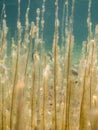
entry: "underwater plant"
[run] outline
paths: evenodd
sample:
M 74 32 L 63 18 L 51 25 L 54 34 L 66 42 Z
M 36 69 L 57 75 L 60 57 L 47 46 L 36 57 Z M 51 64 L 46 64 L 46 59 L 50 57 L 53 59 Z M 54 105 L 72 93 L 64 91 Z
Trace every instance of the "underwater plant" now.
M 8 52 L 9 48 L 9 40 L 8 35 L 9 31 L 9 27 L 7 27 L 6 12 L 6 7 L 4 3 L 2 10 L 2 18 L 0 24 L 0 130 L 97 130 L 98 128 L 98 98 L 98 65 L 97 61 L 98 57 L 98 25 L 96 25 L 94 35 L 92 31 L 91 14 L 91 10 L 92 0 L 88 0 L 88 11 L 87 24 L 88 34 L 87 41 L 83 41 L 81 55 L 80 60 L 77 67 L 75 64 L 73 66 L 73 56 L 74 54 L 73 49 L 75 44 L 74 37 L 74 16 L 75 4 L 76 0 L 71 0 L 71 6 L 70 10 L 69 9 L 69 0 L 65 0 L 63 10 L 62 20 L 62 25 L 60 24 L 59 15 L 59 0 L 55 0 L 55 17 L 54 26 L 53 43 L 52 50 L 48 51 L 46 48 L 44 37 L 45 29 L 45 17 L 47 0 L 42 0 L 42 4 L 41 8 L 37 8 L 36 13 L 36 20 L 31 22 L 30 23 L 29 16 L 31 4 L 29 0 L 25 15 L 25 29 L 22 28 L 22 24 L 20 18 L 21 11 L 20 0 L 18 0 L 18 6 L 17 29 L 17 34 L 13 37 L 10 36 L 10 52 Z M 61 37 L 61 47 L 59 44 Z M 60 33 L 59 28 L 61 28 L 61 36 Z M 69 10 L 71 13 L 70 15 Z

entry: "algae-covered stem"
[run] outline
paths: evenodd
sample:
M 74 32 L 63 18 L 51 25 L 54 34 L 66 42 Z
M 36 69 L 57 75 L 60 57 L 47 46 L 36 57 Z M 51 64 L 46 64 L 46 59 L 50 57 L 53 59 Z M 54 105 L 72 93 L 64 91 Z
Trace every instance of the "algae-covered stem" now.
M 42 8 L 41 15 L 42 15 L 41 20 L 41 39 L 43 42 L 43 36 L 44 30 L 45 18 L 44 20 L 45 10 L 45 4 L 46 0 L 43 0 Z
M 32 82 L 31 95 L 31 130 L 32 130 L 36 129 L 37 125 L 37 121 L 36 117 L 37 119 L 36 108 L 36 101 L 37 103 L 36 93 L 37 79 L 37 71 L 36 73 L 37 70 L 36 65 L 37 67 L 36 61 L 37 63 L 36 55 L 35 53 L 34 58 L 33 70 L 32 75 Z
M 26 17 L 25 15 L 26 19 L 25 26 L 26 26 L 25 31 L 25 38 L 24 38 L 26 41 L 26 37 L 28 40 L 28 36 L 29 22 L 29 18 L 28 18 L 30 7 L 30 0 L 28 2 L 28 7 L 26 11 Z M 28 51 L 27 56 L 25 69 L 24 78 L 26 78 L 27 69 L 28 65 L 29 58 L 31 45 L 32 43 L 32 37 L 31 33 L 30 34 L 30 42 L 27 44 L 29 44 L 28 47 Z M 32 30 L 32 26 L 31 24 L 31 28 Z M 32 32 L 31 31 L 33 30 L 29 31 Z M 23 42 L 25 43 L 25 41 Z M 34 26 L 33 25 L 33 27 L 34 27 Z
M 23 129 L 24 121 L 23 120 L 24 106 L 24 100 L 23 91 L 24 87 L 25 83 L 24 85 L 24 80 L 19 82 L 18 82 L 16 86 L 17 98 L 17 106 L 16 113 L 16 117 L 15 130 L 19 130 Z
M 65 31 L 64 29 L 65 33 L 63 34 L 66 34 L 61 36 L 66 38 L 64 40 L 65 44 L 63 45 L 64 49 L 63 51 L 64 53 L 64 61 L 63 74 L 62 86 L 64 86 L 64 82 L 66 74 L 66 52 L 65 54 L 66 50 L 67 45 L 66 45 L 68 41 L 68 33 L 69 29 L 68 25 L 69 19 L 69 14 L 68 7 L 69 5 L 68 0 L 65 1 L 66 12 L 65 25 L 65 29 L 64 27 Z M 63 48 L 62 47 L 62 49 L 63 49 Z
M 14 82 L 13 80 L 12 94 L 11 105 L 10 118 L 10 130 L 14 129 L 13 128 L 13 115 L 14 105 L 15 91 L 15 86 L 17 81 L 18 67 L 19 57 L 19 53 L 21 38 L 21 29 L 20 16 L 20 0 L 18 0 L 18 19 L 17 23 L 18 35 L 18 39 L 17 52 L 16 62 L 15 69 Z
M 88 2 L 88 16 L 87 20 L 88 30 L 88 44 L 89 46 L 90 42 L 92 34 L 92 29 L 91 16 L 91 8 L 92 0 L 88 0 L 89 4 Z M 92 80 L 92 73 L 91 71 L 90 77 L 90 110 L 91 108 L 91 100 L 92 94 L 91 93 L 92 93 L 91 91 L 92 87 L 91 89 L 92 85 L 91 87 L 92 82 L 91 84 Z M 94 43 L 92 43 L 92 48 L 91 61 L 91 65 L 89 65 L 89 70 L 91 68 L 92 70 L 92 65 L 93 57 L 94 53 L 93 55 L 94 51 Z M 88 49 L 88 56 L 89 54 L 89 47 Z M 89 63 L 89 56 L 87 59 Z
M 69 16 L 69 9 L 68 11 L 69 4 L 68 0 L 65 0 L 64 6 L 63 9 L 62 24 L 62 36 L 61 34 L 62 42 L 62 47 L 60 48 L 64 49 L 64 51 L 63 49 L 64 53 L 66 48 L 64 47 L 66 47 L 66 43 L 68 38 L 68 25 L 69 19 L 68 14 Z M 65 13 L 66 11 L 66 15 L 65 17 Z
M 40 52 L 39 59 L 40 57 L 39 71 L 39 83 L 38 94 L 39 96 L 41 86 L 45 86 L 47 85 L 43 85 L 42 80 L 44 82 L 42 78 L 42 72 L 43 68 L 42 70 L 43 64 L 43 60 L 44 62 L 43 57 L 43 45 L 44 41 L 43 37 L 44 33 L 44 25 L 45 21 L 44 17 L 45 13 L 45 4 L 46 0 L 43 0 L 41 12 L 41 23 L 40 36 L 41 38 L 40 43 L 40 47 L 39 54 Z M 43 130 L 45 130 L 45 114 L 44 113 L 46 112 L 43 112 L 43 128 L 42 126 Z M 39 109 L 40 111 L 40 105 L 41 107 L 40 99 L 39 101 Z M 43 92 L 43 98 L 44 100 L 44 96 L 45 96 Z M 44 105 L 43 108 L 44 109 Z M 45 80 L 45 79 L 44 78 L 44 80 Z M 44 101 L 43 100 L 43 102 L 44 102 Z M 45 111 L 46 110 L 44 110 L 44 111 Z M 39 112 L 39 113 L 40 113 L 41 112 Z
M 92 109 L 92 100 L 91 102 L 92 98 L 92 82 L 93 76 L 92 78 L 93 74 L 93 67 L 94 55 L 95 45 L 95 41 L 91 41 L 91 45 L 92 43 L 91 48 L 91 59 L 90 72 L 90 109 Z
M 34 102 L 35 98 L 35 82 L 36 76 L 35 71 L 33 71 L 32 76 L 33 80 L 32 83 L 31 96 L 31 130 L 35 129 L 34 128 L 34 107 L 35 109 L 34 105 L 35 106 Z
M 11 106 L 10 119 L 10 129 L 12 130 L 12 126 L 13 122 L 12 124 L 13 120 L 12 122 L 13 118 L 13 113 L 14 105 L 15 91 L 15 87 L 17 80 L 18 68 L 19 54 L 19 48 L 17 46 L 17 55 L 16 59 L 15 72 L 14 78 L 12 91 L 12 95 Z
M 66 8 L 66 13 L 65 26 L 65 36 L 66 40 L 65 38 L 65 43 L 67 43 L 68 36 L 68 32 L 69 30 L 68 31 L 69 27 L 68 24 L 69 20 L 69 16 L 68 18 L 69 14 L 69 9 L 68 11 L 69 7 L 68 9 L 69 5 L 68 0 L 66 0 L 65 4 Z M 65 49 L 65 44 L 64 46 L 64 51 Z
M 64 2 L 63 9 L 62 21 L 62 25 L 61 30 L 62 28 L 61 32 L 62 44 L 61 48 L 63 49 L 65 41 L 65 37 L 64 39 L 65 33 L 65 29 L 64 31 L 65 25 L 65 6 L 66 4 Z
M 84 100 L 85 93 L 85 89 L 86 85 L 85 87 L 86 81 L 86 68 L 85 66 L 83 77 L 83 89 L 81 102 L 80 106 L 80 110 L 79 123 L 79 130 L 83 130 L 84 128 L 84 109 L 83 111 L 84 103 L 85 98 Z
M 27 71 L 29 59 L 31 47 L 32 41 L 32 37 L 30 35 L 30 42 L 28 46 L 28 51 L 26 61 L 25 70 L 24 77 L 26 80 Z
M 91 51 L 91 59 L 90 72 L 90 85 L 89 83 L 90 87 L 89 85 L 90 89 L 90 111 L 92 108 L 92 91 L 93 85 L 92 87 L 93 77 L 93 69 L 94 55 L 95 45 L 95 41 L 91 41 L 92 46 L 91 47 L 92 51 L 91 49 L 92 53 Z M 92 122 L 90 122 L 91 126 L 91 130 L 92 130 Z
M 42 129 L 45 130 L 46 128 L 46 87 L 47 81 L 46 80 L 46 76 L 43 75 L 43 83 L 42 83 L 41 82 L 42 78 L 41 80 L 42 67 L 42 64 L 40 64 L 39 69 L 39 86 L 41 86 L 41 83 L 43 87 L 43 107 L 42 105 L 43 109 L 42 112 L 43 110 L 42 114 L 43 112 L 42 117 Z M 41 21 L 41 34 L 40 49 L 40 62 L 44 61 L 43 60 L 43 46 L 44 40 L 43 42 L 44 31 L 44 27 L 45 21 L 44 17 L 45 13 L 45 4 L 46 0 L 43 0 L 42 7 L 41 16 L 42 14 Z M 45 58 L 44 68 L 46 68 L 46 55 Z
M 25 18 L 25 29 L 24 36 L 23 45 L 25 45 L 27 47 L 28 44 L 27 44 L 29 40 L 28 41 L 29 35 L 29 24 L 30 26 L 29 21 L 29 17 L 30 5 L 30 0 L 28 2 L 28 7 L 26 11 Z
M 6 23 L 6 17 L 5 4 L 3 4 L 2 14 L 3 16 L 2 25 L 3 23 L 2 29 L 2 33 L 1 40 L 2 38 L 1 43 L 0 54 L 0 58 L 2 58 L 2 54 L 5 43 L 6 45 L 6 40 L 8 29 Z
M 66 111 L 65 115 L 66 113 L 65 120 L 65 130 L 69 130 L 69 120 L 70 106 L 70 95 L 71 97 L 70 93 L 71 89 L 70 91 L 71 87 L 70 89 L 71 85 L 70 87 L 70 75 L 71 77 L 70 72 L 71 63 L 69 62 L 71 62 L 71 58 L 72 44 L 72 40 L 73 26 L 74 11 L 74 8 L 75 0 L 73 0 L 72 3 L 72 12 L 70 20 L 70 26 L 69 39 L 68 44 L 67 59 L 67 75 L 66 79 L 67 77 L 66 86 L 66 104 L 65 102 L 66 106 Z
M 58 60 L 57 62 L 58 55 L 57 51 L 58 45 L 58 28 L 59 24 L 58 15 L 58 0 L 56 0 L 55 4 L 56 8 L 55 15 L 55 27 L 54 40 L 54 44 L 53 42 L 54 45 L 53 50 L 54 48 L 53 52 L 54 56 L 54 129 L 57 130 L 58 129 L 57 126 L 57 110 L 56 105 L 57 101 L 56 97 L 57 99 L 56 92 L 57 94 L 56 90 L 58 85 L 57 81 L 58 83 Z
M 92 34 L 92 29 L 91 16 L 91 8 L 92 0 L 88 0 L 89 4 L 88 2 L 88 16 L 87 20 L 88 30 L 88 44 L 90 42 Z
M 26 15 L 25 16 L 26 19 L 25 20 L 26 22 L 25 22 L 25 26 L 27 27 L 25 28 L 25 37 L 24 37 L 24 44 L 28 42 L 28 44 L 26 45 L 28 49 L 28 51 L 27 51 L 27 59 L 26 59 L 25 72 L 24 72 L 24 78 L 26 79 L 26 73 L 27 73 L 28 63 L 29 62 L 29 56 L 30 56 L 30 53 L 31 52 L 30 49 L 31 49 L 31 45 L 32 45 L 32 40 L 34 38 L 34 28 L 35 27 L 33 21 L 31 25 L 31 30 L 30 30 L 30 34 L 28 34 L 29 33 L 28 30 L 29 30 L 29 18 L 28 17 L 29 17 L 29 11 L 30 11 L 30 0 L 28 1 L 28 7 L 26 11 Z M 30 37 L 30 40 L 27 39 Z M 29 36 L 30 35 L 30 36 Z M 27 41 L 27 42 L 26 42 Z M 28 41 L 29 41 L 29 42 Z M 28 46 L 27 45 L 28 45 Z
M 47 80 L 48 78 L 46 74 L 47 73 L 46 70 L 46 65 L 47 59 L 45 55 L 45 59 L 44 68 L 45 68 L 43 74 L 43 112 L 42 116 L 43 114 L 42 119 L 42 130 L 46 130 L 46 98 L 47 90 L 46 92 L 47 87 L 46 89 L 47 85 Z
M 4 101 L 5 103 L 4 99 L 4 95 L 5 97 L 4 92 L 4 84 L 1 84 L 1 87 L 2 91 L 1 89 L 2 95 L 2 106 L 1 111 L 2 109 L 1 120 L 2 124 L 1 125 L 1 130 L 4 130 L 6 124 L 5 123 L 5 112 L 4 108 L 5 110 L 4 106 L 5 108 Z
M 34 52 L 38 51 L 38 47 L 39 39 L 39 29 L 40 17 L 40 10 L 41 9 L 37 8 L 36 13 L 37 17 L 36 15 L 36 34 L 35 39 Z
M 1 40 L 2 38 L 1 42 L 0 55 L 0 60 L 4 59 L 3 58 L 3 53 L 4 45 L 6 45 L 6 41 L 7 33 L 8 29 L 6 23 L 6 14 L 5 9 L 5 5 L 4 3 L 2 12 L 3 18 L 2 25 L 3 23 L 2 32 Z M 2 99 L 1 104 L 1 130 L 4 130 L 6 126 L 6 124 L 5 120 L 6 122 L 5 117 L 6 119 L 5 110 L 5 88 L 4 90 L 5 86 L 4 88 L 5 84 L 3 83 L 4 82 L 0 83 L 1 87 L 1 91 L 2 95 L 0 96 L 2 97 L 1 101 Z M 0 75 L 4 76 L 4 70 L 5 72 L 4 68 L 2 72 L 1 71 L 2 74 Z M 3 68 L 0 68 L 1 69 Z
M 43 35 L 44 35 L 44 24 L 45 24 L 44 14 L 45 15 L 45 2 L 46 2 L 46 0 L 43 0 L 43 4 L 42 4 L 42 11 L 41 11 L 41 15 L 43 16 L 41 17 L 41 30 L 40 30 L 41 32 L 40 32 L 41 33 L 41 36 L 40 37 L 41 37 L 41 41 L 40 41 L 40 60 L 42 60 L 42 57 L 43 57 L 43 42 L 45 42 L 43 41 Z M 42 67 L 40 66 L 40 67 Z M 41 68 L 40 69 L 41 69 Z
M 41 26 L 40 35 L 41 39 L 40 44 L 40 61 L 44 60 L 42 59 L 43 55 L 43 47 L 44 39 L 43 41 L 44 31 L 44 27 L 45 21 L 44 17 L 45 13 L 45 4 L 46 0 L 43 0 L 42 7 L 41 16 L 42 14 L 41 21 Z M 39 79 L 40 79 L 39 82 L 41 80 L 40 77 L 41 76 L 40 72 L 41 74 L 40 68 L 41 70 L 41 65 L 40 63 L 39 72 Z

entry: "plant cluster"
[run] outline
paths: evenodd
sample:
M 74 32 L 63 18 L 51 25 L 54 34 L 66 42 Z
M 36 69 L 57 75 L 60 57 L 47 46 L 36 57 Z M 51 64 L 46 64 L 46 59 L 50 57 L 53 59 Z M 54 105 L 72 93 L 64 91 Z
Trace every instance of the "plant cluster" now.
M 65 17 L 62 19 L 65 29 L 62 30 L 62 45 L 63 46 L 59 47 L 59 31 L 58 6 L 58 0 L 55 0 L 55 28 L 53 40 L 53 46 L 52 51 L 48 52 L 47 51 L 44 46 L 44 31 L 45 17 L 44 19 L 45 11 L 45 5 L 47 1 L 43 0 L 42 7 L 40 10 L 39 7 L 36 11 L 36 22 L 29 23 L 29 19 L 30 1 L 28 1 L 28 7 L 26 11 L 25 18 L 25 26 L 24 33 L 22 33 L 22 26 L 20 20 L 20 0 L 18 0 L 18 8 L 17 31 L 17 38 L 11 36 L 11 50 L 9 55 L 8 52 L 8 40 L 7 36 L 8 32 L 8 28 L 6 22 L 6 10 L 4 5 L 2 12 L 3 17 L 1 26 L 0 37 L 0 130 L 98 130 L 98 103 L 97 99 L 98 93 L 98 65 L 97 61 L 98 57 L 98 25 L 96 25 L 94 37 L 92 34 L 91 11 L 91 0 L 88 0 L 88 16 L 87 20 L 88 30 L 88 36 L 87 41 L 84 41 L 83 44 L 80 61 L 78 67 L 72 64 L 72 60 L 74 41 L 73 28 L 74 20 L 74 16 L 75 0 L 72 0 L 71 16 L 69 17 L 68 9 L 69 5 L 69 1 L 67 0 L 64 5 L 64 11 L 66 8 L 66 19 Z

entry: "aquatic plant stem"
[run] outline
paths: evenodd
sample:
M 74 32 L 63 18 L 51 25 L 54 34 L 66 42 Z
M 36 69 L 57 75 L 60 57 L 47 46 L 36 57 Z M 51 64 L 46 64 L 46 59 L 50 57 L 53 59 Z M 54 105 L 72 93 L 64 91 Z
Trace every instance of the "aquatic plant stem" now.
M 57 88 L 57 44 L 55 40 L 55 46 L 54 46 L 54 121 L 55 121 L 55 130 L 57 130 L 57 109 L 56 109 L 56 102 L 58 101 L 56 100 L 56 88 Z M 56 40 L 56 39 L 55 39 Z
M 27 71 L 29 59 L 31 46 L 32 42 L 32 38 L 30 36 L 30 42 L 28 46 L 28 50 L 26 62 L 25 70 L 24 77 L 26 78 Z
M 44 77 L 43 82 L 43 130 L 45 130 L 45 107 L 46 105 L 45 106 L 46 102 L 46 98 L 45 100 L 46 94 L 46 81 Z
M 92 0 L 88 0 L 89 4 L 88 2 L 88 16 L 87 20 L 88 30 L 88 44 L 90 42 L 92 33 L 92 29 L 91 18 L 91 8 Z
M 65 30 L 64 29 L 65 28 L 65 3 L 64 3 L 64 5 L 63 5 L 63 15 L 62 15 L 62 31 L 61 31 L 61 38 L 62 38 L 62 47 L 61 47 L 63 49 L 64 46 L 64 43 L 65 43 L 65 38 L 64 37 L 65 36 Z M 64 48 L 64 49 L 66 49 Z M 65 1 L 64 1 L 65 2 Z
M 91 103 L 92 105 L 92 100 L 91 102 L 92 98 L 92 75 L 93 77 L 92 73 L 93 65 L 92 66 L 93 62 L 94 49 L 94 43 L 93 41 L 92 45 L 93 43 L 92 48 L 91 60 L 90 71 L 90 111 L 92 107 Z
M 19 130 L 23 129 L 23 120 L 24 106 L 24 98 L 23 93 L 24 85 L 24 81 L 22 81 L 18 83 L 16 87 L 17 95 L 17 101 L 18 99 L 17 103 L 16 116 L 15 130 Z
M 35 70 L 32 74 L 33 81 L 32 85 L 31 96 L 31 130 L 35 129 L 34 128 L 34 107 L 35 93 Z
M 32 82 L 31 95 L 31 130 L 37 129 L 36 128 L 37 126 L 36 122 L 37 124 L 37 120 L 36 107 L 37 99 L 36 94 L 37 90 L 36 92 L 37 82 L 36 84 L 37 80 L 37 74 L 36 70 L 37 72 L 36 65 L 37 67 L 36 62 L 36 57 L 34 57 L 34 62 L 33 66 L 34 68 L 32 74 Z
M 90 80 L 89 78 L 90 82 L 89 86 L 90 84 L 89 88 L 90 86 L 90 111 L 92 108 L 92 86 L 93 88 L 92 84 L 93 78 L 92 80 L 93 76 L 93 63 L 94 59 L 93 61 L 94 53 L 94 42 L 93 40 L 92 44 L 91 48 L 92 47 L 91 59 L 90 72 Z M 92 130 L 92 122 L 90 121 L 91 126 L 91 130 Z
M 53 47 L 54 51 L 53 49 L 54 59 L 54 89 L 53 87 L 54 91 L 53 89 L 54 93 L 54 130 L 58 130 L 57 121 L 57 105 L 56 107 L 57 101 L 57 93 L 58 79 L 58 25 L 59 27 L 58 23 L 59 25 L 58 21 L 59 23 L 58 18 L 58 0 L 56 0 L 55 3 L 56 8 L 55 17 L 55 26 L 54 41 L 54 49 Z
M 66 9 L 66 13 L 65 26 L 65 36 L 66 40 L 65 38 L 65 44 L 67 44 L 68 35 L 69 27 L 68 25 L 69 21 L 69 10 L 68 6 L 69 8 L 69 4 L 68 0 L 66 0 L 65 5 Z M 64 52 L 65 50 L 65 46 L 67 45 L 64 45 Z
M 83 119 L 85 118 L 84 115 L 85 117 L 84 112 L 84 107 L 83 109 L 84 105 L 84 99 L 85 101 L 84 97 L 85 95 L 85 91 L 86 77 L 86 69 L 85 67 L 83 78 L 83 86 L 82 97 L 80 107 L 80 111 L 79 124 L 79 130 L 83 130 L 84 128 L 84 124 L 85 120 Z
M 18 63 L 19 57 L 18 50 L 17 52 L 16 62 L 15 71 L 14 80 L 12 90 L 12 94 L 11 105 L 10 118 L 10 130 L 14 129 L 12 127 L 12 126 L 13 122 L 12 124 L 13 120 L 13 115 L 14 105 L 15 91 L 15 87 L 17 79 L 18 67 Z
M 11 104 L 10 117 L 10 130 L 13 130 L 13 116 L 14 106 L 15 92 L 15 88 L 17 80 L 18 73 L 18 69 L 19 55 L 20 46 L 21 38 L 21 29 L 20 16 L 20 0 L 18 0 L 18 19 L 17 24 L 18 34 L 18 38 L 17 51 L 16 62 L 15 67 L 15 71 L 13 84 L 12 91 Z
M 1 85 L 2 91 L 2 112 L 1 116 L 2 124 L 1 123 L 2 127 L 1 125 L 1 130 L 4 130 L 4 124 L 5 126 L 4 121 L 4 88 L 3 84 Z
M 72 12 L 70 20 L 70 28 L 69 41 L 68 45 L 67 58 L 67 72 L 66 87 L 66 101 L 65 99 L 66 103 L 65 102 L 66 106 L 66 111 L 65 115 L 66 113 L 65 120 L 65 130 L 69 130 L 69 116 L 70 112 L 69 114 L 70 110 L 70 95 L 71 97 L 70 93 L 71 89 L 70 86 L 71 88 L 70 83 L 70 76 L 71 78 L 70 72 L 71 62 L 71 58 L 72 44 L 72 37 L 73 27 L 73 23 L 74 9 L 75 0 L 73 0 L 72 3 Z

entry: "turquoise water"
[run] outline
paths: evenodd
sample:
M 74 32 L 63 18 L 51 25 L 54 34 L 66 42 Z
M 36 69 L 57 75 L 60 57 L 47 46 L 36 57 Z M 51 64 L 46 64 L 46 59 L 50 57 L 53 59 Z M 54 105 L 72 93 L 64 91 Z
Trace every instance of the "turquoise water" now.
M 82 45 L 82 41 L 87 40 L 88 31 L 87 26 L 88 7 L 88 0 L 76 0 L 75 6 L 74 17 L 74 27 L 73 32 L 75 39 L 75 48 L 74 53 L 75 51 L 76 55 L 80 53 Z M 55 0 L 46 0 L 45 10 L 45 22 L 44 35 L 44 39 L 46 47 L 50 49 L 52 48 L 53 39 L 55 18 Z M 9 28 L 9 34 L 10 36 L 14 36 L 16 31 L 17 31 L 17 26 L 16 28 L 17 22 L 17 15 L 18 9 L 17 11 L 18 6 L 17 4 L 17 0 L 1 0 L 0 3 L 0 14 L 2 14 L 2 10 L 3 4 L 4 2 L 6 6 L 6 12 L 7 16 L 6 21 L 7 19 L 7 25 Z M 42 7 L 42 0 L 31 0 L 30 7 L 29 20 L 31 24 L 31 21 L 35 21 L 36 19 L 36 9 Z M 91 12 L 92 30 L 93 34 L 94 32 L 95 26 L 98 22 L 98 14 L 97 16 L 98 8 L 98 0 L 92 0 Z M 58 0 L 59 2 L 59 22 L 60 20 L 59 34 L 60 40 L 59 39 L 59 44 L 60 46 L 62 42 L 61 40 L 62 24 L 63 8 L 65 1 L 66 0 Z M 28 3 L 28 1 L 26 0 L 21 0 L 21 6 L 20 4 L 21 10 L 21 17 L 20 17 L 23 28 L 24 30 L 25 22 L 25 15 Z M 71 13 L 71 8 L 72 0 L 69 0 L 69 17 Z M 2 18 L 2 16 L 1 15 L 0 22 Z M 66 17 L 66 13 L 65 11 L 65 15 Z

